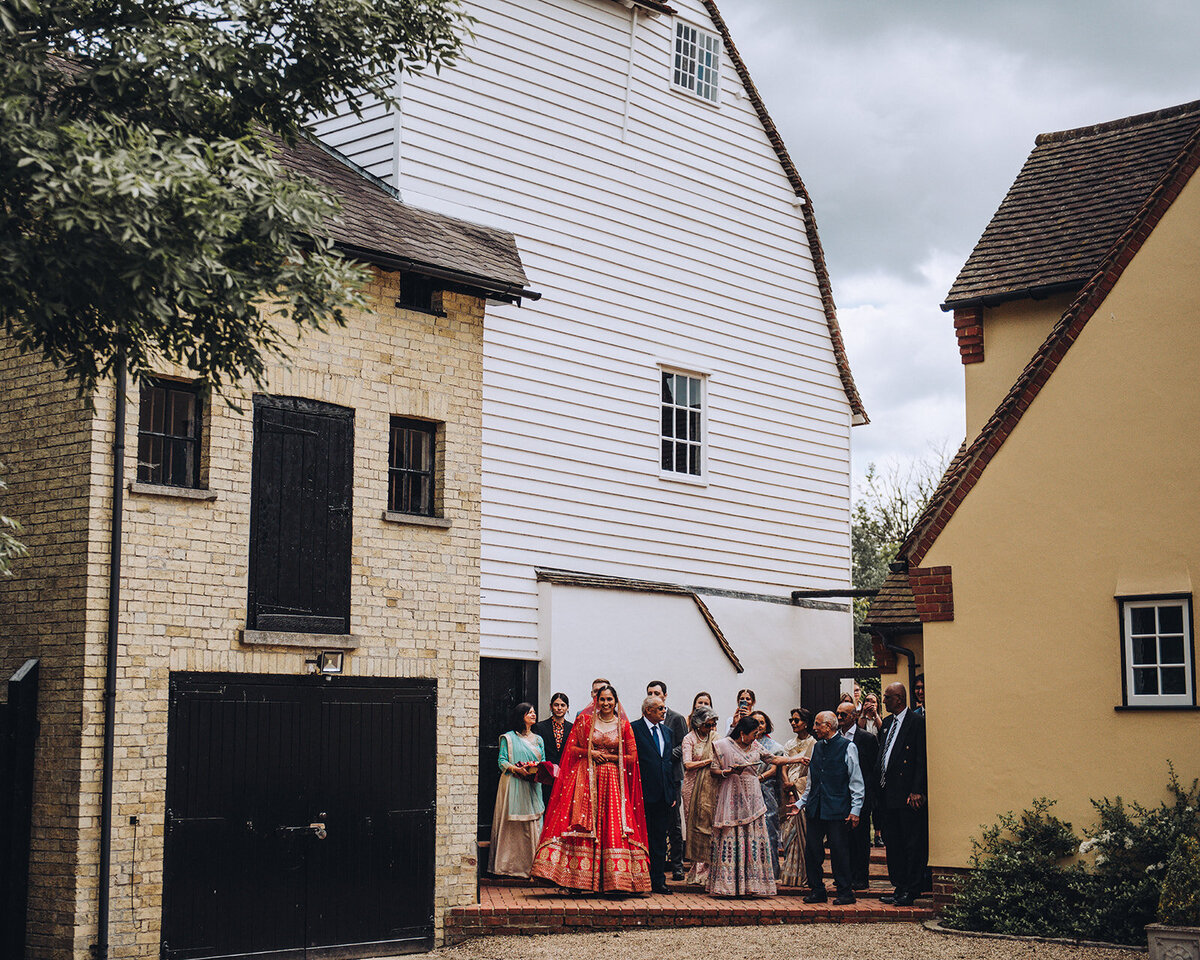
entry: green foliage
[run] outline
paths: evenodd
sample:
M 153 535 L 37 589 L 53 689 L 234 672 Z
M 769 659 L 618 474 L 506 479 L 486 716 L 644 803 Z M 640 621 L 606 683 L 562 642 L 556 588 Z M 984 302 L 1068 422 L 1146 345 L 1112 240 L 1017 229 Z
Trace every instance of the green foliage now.
M 889 564 L 895 559 L 898 549 L 933 494 L 949 461 L 944 450 L 933 450 L 928 457 L 915 460 L 902 469 L 896 465 L 882 473 L 873 462 L 868 464 L 863 483 L 856 489 L 851 521 L 852 582 L 855 588 L 878 590 L 887 577 Z M 870 602 L 869 597 L 854 600 L 855 646 L 856 665 L 874 666 L 871 642 L 857 630 L 864 623 Z
M 1200 926 L 1200 843 L 1195 836 L 1181 836 L 1165 870 L 1158 907 L 1158 919 L 1160 923 L 1176 926 Z
M 1152 810 L 1120 799 L 1093 801 L 1099 821 L 1078 846 L 1071 826 L 1048 814 L 1053 802 L 1042 798 L 1018 817 L 1006 813 L 973 844 L 972 869 L 959 886 L 942 919 L 948 926 L 978 931 L 1075 938 L 1131 944 L 1145 943 L 1144 926 L 1154 920 L 1159 905 L 1164 867 L 1182 838 L 1195 838 L 1200 824 L 1200 780 L 1184 790 L 1171 766 L 1168 785 L 1170 800 Z M 1091 869 L 1081 862 L 1066 863 L 1073 854 L 1092 855 Z M 1198 866 L 1192 882 L 1200 884 Z
M 257 306 L 271 303 L 300 330 L 342 322 L 342 309 L 357 302 L 362 272 L 313 238 L 336 207 L 313 182 L 283 175 L 270 144 L 299 136 L 310 116 L 329 112 L 344 100 L 356 111 L 373 97 L 391 103 L 398 73 L 454 63 L 469 22 L 455 0 L 207 0 L 0 0 L 0 324 L 26 348 L 52 359 L 86 390 L 110 370 L 122 349 L 134 377 L 152 371 L 164 360 L 182 363 L 212 386 L 262 374 L 267 356 L 284 352 L 289 335 L 264 323 Z
M 18 522 L 0 513 L 0 576 L 11 576 L 11 562 L 15 559 L 26 554 L 27 550 L 23 544 L 17 540 L 15 535 L 20 533 L 21 528 Z M 0 477 L 0 493 L 7 488 L 6 482 Z
M 972 840 L 971 870 L 957 887 L 954 900 L 946 909 L 941 920 L 948 926 L 962 929 L 1021 935 L 1059 936 L 1079 907 L 1079 867 L 1063 868 L 1060 863 L 1076 851 L 1078 841 L 1071 825 L 1048 813 L 1055 802 L 1041 797 L 1017 817 L 1010 812 L 1001 816 L 997 823 L 985 830 L 980 840 Z

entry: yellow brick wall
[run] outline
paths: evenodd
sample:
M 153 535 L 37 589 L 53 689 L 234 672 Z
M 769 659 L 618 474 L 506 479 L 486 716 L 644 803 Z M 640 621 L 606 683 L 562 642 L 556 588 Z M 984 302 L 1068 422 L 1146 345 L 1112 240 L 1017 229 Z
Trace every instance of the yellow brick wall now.
M 73 908 L 79 866 L 76 839 L 79 814 L 80 732 L 85 711 L 79 691 L 83 687 L 88 502 L 87 465 L 90 459 L 91 419 L 75 388 L 48 363 L 23 356 L 11 341 L 0 335 L 0 459 L 9 488 L 0 498 L 0 512 L 17 519 L 25 528 L 19 538 L 29 547 L 29 556 L 15 561 L 11 578 L 0 577 L 0 685 L 29 657 L 40 657 L 38 769 L 56 771 L 36 784 L 31 835 L 31 870 L 29 898 L 30 947 L 41 957 L 69 947 L 75 937 Z M 90 533 L 102 550 L 107 542 L 107 527 Z
M 207 485 L 218 497 L 210 502 L 127 491 L 124 519 L 111 902 L 111 956 L 117 958 L 159 955 L 169 673 L 181 670 L 300 675 L 309 649 L 242 645 L 238 637 L 246 618 L 252 440 L 252 392 L 309 398 L 355 409 L 351 632 L 362 641 L 345 659 L 347 676 L 436 678 L 439 716 L 435 905 L 438 937 L 446 908 L 474 901 L 478 682 L 482 300 L 461 294 L 444 295 L 445 318 L 396 309 L 397 276 L 376 271 L 367 292 L 376 314 L 353 312 L 346 327 L 304 336 L 290 351 L 289 361 L 271 364 L 263 387 L 242 389 L 238 411 L 216 396 L 206 410 Z M 85 864 L 97 863 L 107 571 L 108 488 L 113 432 L 113 387 L 106 384 L 96 395 L 90 447 L 90 550 L 88 559 L 86 704 L 82 743 L 85 760 L 80 857 Z M 386 507 L 389 419 L 394 414 L 444 421 L 444 516 L 453 522 L 449 529 L 390 523 L 381 517 Z M 95 869 L 81 872 L 75 957 L 95 938 L 96 902 Z M 130 388 L 125 466 L 127 481 L 136 478 L 137 388 Z

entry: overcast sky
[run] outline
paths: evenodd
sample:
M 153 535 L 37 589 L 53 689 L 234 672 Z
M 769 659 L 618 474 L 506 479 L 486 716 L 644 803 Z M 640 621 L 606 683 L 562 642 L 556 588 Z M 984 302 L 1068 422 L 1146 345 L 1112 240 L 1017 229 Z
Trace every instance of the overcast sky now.
M 811 194 L 855 377 L 872 423 L 852 430 L 856 482 L 870 462 L 907 461 L 941 445 L 953 452 L 963 437 L 962 373 L 950 316 L 938 309 L 952 281 L 1023 163 L 1038 133 L 1082 126 L 1200 99 L 1200 5 L 1192 0 L 1075 0 L 722 0 L 721 11 Z

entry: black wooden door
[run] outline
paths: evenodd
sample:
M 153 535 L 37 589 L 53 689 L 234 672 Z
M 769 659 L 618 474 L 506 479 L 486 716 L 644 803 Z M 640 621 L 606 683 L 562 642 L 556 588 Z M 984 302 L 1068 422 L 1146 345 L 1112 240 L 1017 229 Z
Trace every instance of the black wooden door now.
M 500 735 L 510 729 L 513 709 L 521 702 L 528 702 L 536 705 L 538 701 L 538 663 L 534 661 L 482 657 L 480 661 L 480 707 L 479 782 L 477 840 L 489 840 L 496 794 L 500 778 L 498 763 Z
M 877 683 L 881 673 L 876 669 L 847 667 L 838 669 L 801 669 L 800 694 L 800 705 L 812 710 L 814 714 L 821 711 L 835 711 L 841 697 L 841 683 L 843 679 L 866 680 L 873 678 Z
M 162 955 L 169 958 L 250 957 L 296 958 L 373 956 L 431 948 L 433 933 L 436 684 L 432 681 L 173 673 L 170 690 Z
M 341 634 L 349 632 L 354 410 L 305 399 L 256 395 L 254 399 L 254 431 L 252 476 L 248 624 L 249 629 Z

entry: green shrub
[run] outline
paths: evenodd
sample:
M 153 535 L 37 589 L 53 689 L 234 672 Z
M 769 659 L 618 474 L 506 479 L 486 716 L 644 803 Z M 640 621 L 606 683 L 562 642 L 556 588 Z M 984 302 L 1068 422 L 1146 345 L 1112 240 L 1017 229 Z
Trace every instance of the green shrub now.
M 1018 817 L 1007 813 L 973 842 L 972 871 L 964 877 L 942 919 L 947 926 L 986 932 L 1078 938 L 1129 944 L 1145 943 L 1144 927 L 1160 913 L 1164 868 L 1178 856 L 1182 839 L 1200 836 L 1200 779 L 1185 790 L 1170 766 L 1168 789 L 1171 799 L 1153 810 L 1117 799 L 1093 801 L 1099 821 L 1080 844 L 1070 825 L 1048 813 L 1054 802 L 1042 797 Z M 1181 867 L 1180 893 L 1171 900 L 1200 909 L 1200 855 Z M 1090 869 L 1083 864 L 1065 862 L 1075 853 L 1094 856 Z
M 1008 812 L 984 832 L 981 840 L 972 840 L 971 870 L 957 886 L 954 900 L 945 910 L 941 921 L 948 926 L 977 931 L 1024 935 L 1059 936 L 1071 923 L 1071 919 L 1079 910 L 1081 881 L 1087 879 L 1080 867 L 1063 868 L 1059 863 L 1076 851 L 1079 842 L 1070 824 L 1048 813 L 1055 801 L 1041 797 L 1018 817 Z
M 1164 872 L 1158 907 L 1158 918 L 1160 923 L 1178 926 L 1200 926 L 1200 844 L 1194 836 L 1181 836 Z

